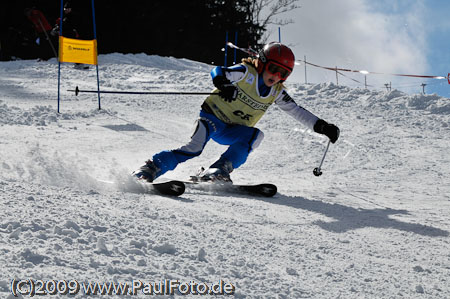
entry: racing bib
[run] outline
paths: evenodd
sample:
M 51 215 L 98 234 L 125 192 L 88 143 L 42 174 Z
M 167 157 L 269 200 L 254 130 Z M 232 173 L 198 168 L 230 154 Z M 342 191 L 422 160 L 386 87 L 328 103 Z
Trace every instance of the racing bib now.
M 256 70 L 256 69 L 243 63 L 246 69 L 244 76 L 240 80 L 235 83 L 238 89 L 237 99 L 231 102 L 232 103 L 226 101 L 218 95 L 211 95 L 205 101 L 212 110 L 216 117 L 226 123 L 244 125 L 252 128 L 260 119 L 275 100 L 283 89 L 282 84 L 277 84 L 271 87 L 269 94 L 265 97 L 261 97 L 259 94 L 257 84 L 259 75 Z M 219 89 L 215 89 L 213 93 L 219 93 Z

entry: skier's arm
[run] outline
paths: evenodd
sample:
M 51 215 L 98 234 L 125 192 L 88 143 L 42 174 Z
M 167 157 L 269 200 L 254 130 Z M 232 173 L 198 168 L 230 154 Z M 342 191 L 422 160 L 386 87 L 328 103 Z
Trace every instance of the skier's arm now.
M 211 74 L 213 81 L 217 76 L 217 78 L 221 77 L 226 79 L 230 81 L 231 82 L 236 82 L 240 80 L 244 75 L 246 71 L 246 69 L 242 64 L 238 64 L 230 67 L 226 67 L 218 66 L 213 69 L 212 68 Z
M 312 113 L 297 104 L 289 95 L 284 89 L 277 98 L 275 102 L 281 110 L 282 110 L 313 131 L 315 125 L 319 118 Z
M 212 80 L 213 78 L 213 83 L 216 88 L 220 90 L 219 95 L 225 100 L 230 102 L 235 100 L 237 95 L 237 88 L 231 83 L 238 81 L 242 78 L 245 73 L 246 69 L 243 65 L 235 65 L 235 66 L 228 68 L 223 67 L 219 66 L 214 68 L 211 72 Z
M 330 139 L 332 143 L 335 143 L 339 137 L 340 132 L 338 127 L 333 124 L 328 123 L 322 119 L 319 118 L 304 108 L 296 104 L 294 100 L 289 96 L 285 90 L 283 90 L 278 97 L 275 102 L 281 109 L 293 117 L 308 128 L 312 130 L 317 133 L 326 135 Z

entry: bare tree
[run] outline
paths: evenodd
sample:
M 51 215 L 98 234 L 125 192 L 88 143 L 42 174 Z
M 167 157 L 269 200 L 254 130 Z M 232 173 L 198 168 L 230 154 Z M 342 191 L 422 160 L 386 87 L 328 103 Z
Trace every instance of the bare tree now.
M 296 9 L 301 6 L 297 5 L 298 0 L 254 0 L 250 9 L 250 11 L 253 17 L 253 21 L 261 26 L 265 28 L 266 26 L 271 24 L 283 26 L 294 22 L 291 18 L 286 20 L 275 18 L 279 15 L 291 10 Z
M 290 19 L 283 19 L 279 18 L 281 14 L 301 7 L 297 4 L 299 0 L 253 0 L 249 8 L 250 14 L 253 19 L 253 23 L 258 25 L 266 31 L 268 25 L 276 25 L 283 26 L 289 24 L 294 23 L 294 20 Z M 268 37 L 267 32 L 262 38 L 262 41 L 264 44 Z

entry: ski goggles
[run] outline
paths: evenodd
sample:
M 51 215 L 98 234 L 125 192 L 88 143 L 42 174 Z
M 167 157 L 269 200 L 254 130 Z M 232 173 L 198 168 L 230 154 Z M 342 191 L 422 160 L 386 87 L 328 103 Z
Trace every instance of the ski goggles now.
M 272 61 L 269 61 L 266 65 L 266 71 L 272 75 L 277 75 L 283 80 L 287 79 L 291 72 L 288 68 L 282 65 Z

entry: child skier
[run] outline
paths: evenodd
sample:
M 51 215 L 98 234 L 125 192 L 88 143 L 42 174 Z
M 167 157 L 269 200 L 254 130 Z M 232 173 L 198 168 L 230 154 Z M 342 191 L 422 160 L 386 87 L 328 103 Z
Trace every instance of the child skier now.
M 177 149 L 157 153 L 133 174 L 138 178 L 152 182 L 158 177 L 170 170 L 175 169 L 177 165 L 201 154 L 207 142 L 211 139 L 222 145 L 229 145 L 228 149 L 209 168 L 200 174 L 201 180 L 208 181 L 227 181 L 231 182 L 230 173 L 244 163 L 250 153 L 259 146 L 264 136 L 263 132 L 254 126 L 267 110 L 272 103 L 276 103 L 281 109 L 293 117 L 302 124 L 318 133 L 326 135 L 333 144 L 338 140 L 340 131 L 338 127 L 325 121 L 298 105 L 294 101 L 287 93 L 282 83 L 286 80 L 293 70 L 295 60 L 294 55 L 288 47 L 280 43 L 270 42 L 260 51 L 256 59 L 251 58 L 243 59 L 242 63 L 228 68 L 217 66 L 211 72 L 213 83 L 216 88 L 202 105 L 196 129 L 189 142 L 185 145 Z

